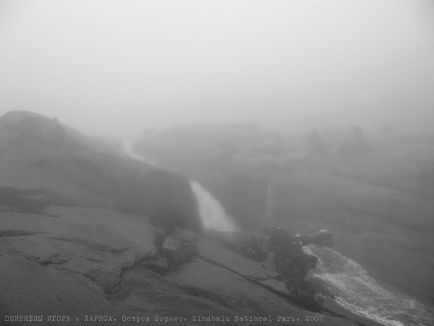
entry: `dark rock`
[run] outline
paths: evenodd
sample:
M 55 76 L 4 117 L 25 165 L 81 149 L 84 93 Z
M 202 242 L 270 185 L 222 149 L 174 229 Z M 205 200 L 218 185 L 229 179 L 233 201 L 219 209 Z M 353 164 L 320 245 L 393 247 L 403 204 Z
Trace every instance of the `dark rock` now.
M 167 258 L 159 256 L 156 256 L 155 259 L 146 262 L 144 266 L 150 270 L 158 274 L 163 275 L 170 271 L 170 268 L 169 263 Z
M 302 243 L 298 237 L 294 237 L 284 228 L 277 227 L 268 232 L 270 249 L 273 253 L 274 259 L 274 264 L 277 272 L 281 274 L 283 279 L 290 294 L 297 302 L 312 309 L 318 309 L 321 302 L 318 302 L 314 288 L 310 286 L 306 279 L 309 270 L 316 266 L 317 260 L 316 256 L 307 255 L 302 249 Z
M 247 239 L 243 240 L 240 245 L 235 250 L 240 254 L 255 261 L 262 262 L 268 257 L 269 253 L 266 249 L 264 242 L 264 238 L 259 236 L 254 235 L 250 235 Z
M 168 263 L 170 269 L 175 269 L 186 262 L 190 261 L 193 257 L 197 255 L 197 246 L 196 239 L 193 233 L 191 233 L 185 230 L 181 230 L 172 235 L 165 238 L 162 244 L 161 249 L 161 255 L 167 259 Z
M 321 230 L 319 231 L 314 233 L 308 234 L 304 234 L 300 236 L 303 244 L 304 245 L 314 244 L 322 246 L 330 246 L 333 242 L 333 233 L 329 231 L 325 230 Z
M 31 189 L 19 189 L 11 187 L 0 187 L 0 205 L 14 211 L 37 214 L 39 213 L 43 213 L 45 209 L 50 203 L 49 194 L 41 190 Z
M 131 174 L 127 176 L 125 180 L 119 181 L 128 186 L 121 189 L 115 194 L 116 200 L 116 207 L 124 212 L 144 214 L 149 217 L 152 223 L 167 234 L 173 233 L 176 229 L 185 228 L 198 232 L 202 229 L 200 218 L 198 213 L 196 200 L 190 186 L 190 182 L 187 177 L 171 172 L 158 169 L 150 172 L 145 176 Z

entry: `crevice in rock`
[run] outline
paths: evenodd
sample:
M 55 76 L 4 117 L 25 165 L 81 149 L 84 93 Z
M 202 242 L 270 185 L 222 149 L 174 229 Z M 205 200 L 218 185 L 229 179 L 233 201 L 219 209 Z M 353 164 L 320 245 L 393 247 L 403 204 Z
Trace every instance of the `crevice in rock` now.
M 106 252 L 114 254 L 122 254 L 128 250 L 129 250 L 129 247 L 127 247 L 119 249 L 115 249 L 108 246 L 87 240 L 78 238 L 71 238 L 53 237 L 49 237 L 52 239 L 60 241 L 75 243 L 79 244 L 94 250 Z
M 207 258 L 199 255 L 200 259 L 204 260 L 206 262 L 229 271 L 241 277 L 246 280 L 255 284 L 290 302 L 295 306 L 300 309 L 306 309 L 312 312 L 319 312 L 310 310 L 310 307 L 306 307 L 301 305 L 295 301 L 293 299 L 289 294 L 287 295 L 282 292 L 277 290 L 260 282 L 268 279 L 260 280 L 244 275 L 224 265 Z M 349 318 L 349 317 L 321 307 L 321 312 L 326 313 L 331 316 L 336 317 L 342 318 L 353 322 L 361 326 L 366 326 L 366 325 L 353 319 Z M 269 278 L 270 281 L 275 278 Z
M 6 252 L 12 255 L 21 257 L 38 264 L 42 266 L 59 265 L 61 265 L 69 261 L 72 257 L 62 257 L 61 255 L 57 254 L 50 255 L 48 258 L 42 259 L 40 257 L 29 255 L 19 251 L 13 250 L 6 250 Z
M 275 275 L 277 276 L 261 277 L 250 277 L 250 279 L 254 281 L 259 281 L 257 282 L 262 281 L 273 280 L 282 281 L 282 277 L 279 275 Z
M 224 265 L 207 258 L 200 255 L 199 254 L 200 259 L 201 259 L 208 263 L 218 267 L 222 268 L 235 274 L 239 276 L 248 281 L 267 289 L 268 290 L 281 297 L 291 301 L 292 304 L 293 302 L 291 297 L 266 285 L 262 284 L 261 281 L 270 280 L 274 279 L 273 278 L 261 279 L 253 278 L 245 275 L 235 270 Z M 294 303 L 300 308 L 305 308 L 296 303 Z
M 41 258 L 26 254 L 20 251 L 11 249 L 5 249 L 4 252 L 10 255 L 20 257 L 28 260 L 35 263 L 42 265 L 41 262 Z
M 103 261 L 103 260 L 95 258 L 84 256 L 80 255 L 79 257 L 80 257 L 86 260 L 93 262 L 102 263 Z
M 71 259 L 73 257 L 63 257 L 58 254 L 53 254 L 55 255 L 52 255 L 46 259 L 42 260 L 38 260 L 40 261 L 38 263 L 44 266 L 53 265 L 60 265 L 65 263 Z
M 269 277 L 271 278 L 256 278 L 247 276 L 233 269 L 215 261 L 204 256 L 199 254 L 199 258 L 206 262 L 218 267 L 222 268 L 238 275 L 249 281 L 255 282 L 263 280 L 268 280 L 273 278 Z
M 146 255 L 138 260 L 136 256 L 136 258 L 133 263 L 123 266 L 120 270 L 118 280 L 115 284 L 108 289 L 104 289 L 105 294 L 107 295 L 111 295 L 115 294 L 122 289 L 116 289 L 119 288 L 122 283 L 125 273 L 135 268 L 140 266 L 150 260 L 154 258 L 154 256 L 148 256 Z
M 31 232 L 19 230 L 4 230 L 0 231 L 0 237 L 15 237 L 26 236 L 30 236 L 43 233 L 44 232 Z
M 170 268 L 169 263 L 166 258 L 158 255 L 147 261 L 144 265 L 144 267 L 151 271 L 160 275 L 163 276 L 170 272 Z

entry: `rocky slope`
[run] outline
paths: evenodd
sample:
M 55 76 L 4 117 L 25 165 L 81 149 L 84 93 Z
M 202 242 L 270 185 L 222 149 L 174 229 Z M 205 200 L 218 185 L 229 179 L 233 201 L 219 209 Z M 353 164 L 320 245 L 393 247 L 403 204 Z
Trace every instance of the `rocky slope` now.
M 21 197 L 26 196 L 26 191 L 38 190 L 49 200 L 45 203 L 111 208 L 132 212 L 145 214 L 151 218 L 158 216 L 163 224 L 167 224 L 163 216 L 176 215 L 178 225 L 181 220 L 197 229 L 200 227 L 193 195 L 187 178 L 132 160 L 100 143 L 99 141 L 73 130 L 57 121 L 30 112 L 14 111 L 3 115 L 0 120 L 0 188 L 10 197 L 18 194 L 12 188 L 21 189 Z M 15 202 L 20 202 L 18 197 Z
M 339 149 L 350 146 L 352 140 L 342 145 L 330 143 L 320 151 L 313 152 L 309 146 L 297 144 L 277 136 L 271 137 L 264 132 L 238 127 L 215 127 L 210 137 L 208 129 L 193 127 L 179 131 L 173 130 L 143 138 L 135 147 L 145 155 L 167 167 L 181 171 L 198 180 L 218 198 L 242 227 L 259 230 L 268 224 L 284 226 L 296 233 L 310 232 L 326 228 L 335 234 L 335 249 L 360 263 L 377 279 L 431 306 L 434 302 L 434 286 L 431 275 L 434 267 L 434 243 L 432 235 L 434 228 L 434 205 L 432 190 L 429 186 L 433 176 L 434 148 L 431 138 L 389 140 L 386 136 L 376 140 L 382 150 L 372 145 L 369 151 L 360 150 L 358 155 L 343 155 Z M 191 145 L 190 140 L 194 135 L 197 144 Z M 258 146 L 267 147 L 267 151 L 258 151 Z M 366 136 L 362 145 L 372 141 Z M 349 147 L 354 150 L 361 149 L 356 146 Z
M 126 324 L 134 322 L 131 317 L 150 318 L 149 324 L 156 324 L 155 318 L 179 317 L 181 324 L 207 324 L 207 318 L 223 315 L 230 319 L 227 324 L 233 325 L 235 316 L 241 316 L 246 319 L 243 324 L 263 324 L 256 319 L 272 318 L 276 324 L 278 315 L 299 319 L 300 324 L 310 323 L 309 318 L 320 318 L 323 325 L 351 325 L 368 322 L 354 316 L 340 317 L 331 312 L 314 313 L 291 301 L 287 288 L 273 269 L 239 255 L 225 248 L 201 233 L 195 202 L 185 177 L 133 161 L 103 145 L 96 140 L 72 130 L 56 121 L 28 112 L 13 112 L 1 117 L 0 133 L 0 325 L 29 325 L 34 323 L 25 321 L 23 315 L 42 316 L 44 322 L 48 322 L 49 315 L 56 315 L 51 325 L 65 325 L 61 318 L 70 319 L 70 323 L 77 325 L 87 320 L 89 325 L 100 319 L 113 319 L 112 324 Z
M 292 315 L 303 324 L 306 317 L 317 315 L 289 301 L 287 289 L 283 283 L 276 279 L 276 272 L 226 249 L 206 237 L 196 240 L 197 251 L 174 268 L 168 266 L 164 255 L 159 254 L 155 240 L 159 233 L 143 216 L 122 214 L 105 209 L 51 206 L 45 214 L 26 214 L 8 211 L 0 213 L 0 262 L 1 268 L 0 289 L 0 304 L 3 324 L 17 324 L 5 322 L 4 316 L 30 314 L 35 315 L 64 314 L 73 318 L 78 317 L 83 321 L 86 315 L 109 315 L 118 320 L 114 324 L 122 324 L 122 316 L 183 316 L 183 324 L 195 324 L 194 316 L 226 315 L 233 319 L 237 315 L 271 317 L 276 321 L 278 315 L 287 316 Z M 324 313 L 322 325 L 353 325 L 350 320 Z M 159 259 L 162 267 L 159 271 L 153 268 Z M 178 240 L 183 238 L 178 234 L 173 237 Z M 175 246 L 175 252 L 179 255 L 179 246 Z M 164 243 L 163 247 L 170 248 L 170 244 Z

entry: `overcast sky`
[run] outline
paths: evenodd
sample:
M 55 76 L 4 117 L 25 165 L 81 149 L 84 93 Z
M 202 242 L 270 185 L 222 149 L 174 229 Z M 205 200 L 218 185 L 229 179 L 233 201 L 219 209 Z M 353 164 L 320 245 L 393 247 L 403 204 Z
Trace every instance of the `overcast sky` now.
M 146 128 L 161 128 L 177 123 L 255 123 L 287 130 L 324 125 L 358 124 L 362 126 L 391 126 L 432 129 L 434 124 L 434 0 L 307 0 L 289 1 L 185 0 L 165 1 L 103 0 L 99 1 L 81 0 L 0 0 L 0 114 L 13 109 L 33 110 L 60 120 L 87 133 L 118 137 L 133 137 Z

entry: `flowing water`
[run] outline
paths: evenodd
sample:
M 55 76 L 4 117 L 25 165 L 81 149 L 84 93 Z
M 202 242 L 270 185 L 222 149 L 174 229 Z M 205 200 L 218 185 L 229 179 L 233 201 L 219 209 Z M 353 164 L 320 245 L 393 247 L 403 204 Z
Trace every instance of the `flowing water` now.
M 230 217 L 228 216 L 220 202 L 207 191 L 202 185 L 195 181 L 191 181 L 191 187 L 196 197 L 198 203 L 199 209 L 199 213 L 201 217 L 203 225 L 205 229 L 211 229 L 221 231 L 232 232 L 237 230 L 236 226 Z
M 344 256 L 335 250 L 325 247 L 310 245 L 303 247 L 304 252 L 318 257 L 318 264 L 312 273 L 312 277 L 318 278 L 337 303 L 349 311 L 387 326 L 412 326 L 433 325 L 434 317 L 432 310 L 418 301 L 396 291 L 387 288 L 371 277 L 362 266 L 355 261 Z M 198 182 L 190 181 L 191 188 L 197 200 L 199 212 L 204 228 L 222 231 L 236 231 L 237 227 L 218 200 Z M 124 150 L 130 156 L 148 164 L 156 165 L 156 163 L 135 153 L 130 142 L 124 142 Z
M 122 145 L 123 145 L 124 152 L 129 156 L 135 159 L 151 165 L 156 166 L 157 164 L 153 161 L 143 156 L 136 153 L 133 148 L 133 141 L 127 140 L 125 141 L 124 141 Z
M 434 315 L 432 310 L 418 301 L 396 291 L 387 288 L 371 277 L 363 267 L 355 261 L 344 256 L 335 250 L 325 247 L 319 247 L 312 245 L 302 247 L 306 253 L 316 256 L 318 259 L 317 267 L 312 271 L 312 277 L 318 278 L 329 293 L 333 295 L 336 302 L 348 310 L 363 317 L 374 320 L 381 324 L 391 326 L 411 326 L 434 325 Z
M 212 194 L 196 181 L 190 180 L 190 186 L 198 204 L 199 214 L 204 228 L 218 231 L 231 232 L 238 230 L 231 217 L 226 212 L 224 208 L 221 204 Z M 148 159 L 136 153 L 133 148 L 133 141 L 124 141 L 123 146 L 125 153 L 129 156 L 135 159 L 151 165 L 158 165 L 153 161 Z

